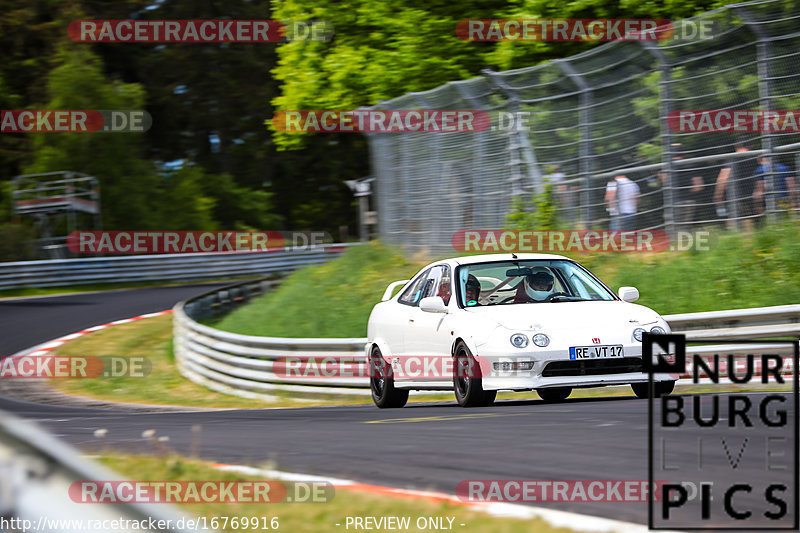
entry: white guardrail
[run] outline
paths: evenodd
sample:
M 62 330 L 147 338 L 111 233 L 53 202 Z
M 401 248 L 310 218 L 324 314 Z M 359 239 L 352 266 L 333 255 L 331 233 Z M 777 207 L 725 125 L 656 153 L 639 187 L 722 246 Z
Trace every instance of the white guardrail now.
M 329 244 L 294 250 L 286 250 L 271 252 L 245 252 L 166 254 L 29 261 L 0 263 L 0 289 L 32 287 L 69 286 L 84 284 L 165 281 L 191 281 L 251 276 L 262 277 L 267 274 L 280 274 L 308 265 L 327 262 L 352 244 Z
M 285 338 L 250 336 L 222 331 L 196 322 L 223 315 L 233 306 L 268 290 L 273 282 L 262 281 L 245 283 L 212 292 L 174 306 L 174 344 L 178 368 L 185 377 L 216 391 L 251 398 L 275 399 L 273 392 L 282 390 L 312 394 L 369 394 L 364 357 L 365 338 Z M 687 340 L 701 339 L 722 340 L 798 337 L 800 333 L 800 304 L 770 307 L 673 315 L 664 316 L 675 333 L 686 333 Z M 300 376 L 287 376 L 285 371 L 273 372 L 273 363 L 284 357 L 313 358 L 319 364 L 323 359 L 334 360 L 345 368 L 338 377 Z M 765 345 L 747 344 L 733 347 L 713 346 L 692 347 L 691 353 L 744 353 L 759 349 L 769 349 L 770 353 L 791 354 L 791 349 Z
M 155 533 L 196 531 L 185 526 L 195 518 L 168 504 L 158 503 L 81 503 L 72 499 L 70 488 L 73 483 L 83 481 L 122 481 L 118 475 L 80 456 L 80 452 L 65 444 L 32 423 L 0 411 L 0 531 L 35 531 L 59 533 L 76 533 L 90 531 L 112 531 L 116 533 L 151 532 Z

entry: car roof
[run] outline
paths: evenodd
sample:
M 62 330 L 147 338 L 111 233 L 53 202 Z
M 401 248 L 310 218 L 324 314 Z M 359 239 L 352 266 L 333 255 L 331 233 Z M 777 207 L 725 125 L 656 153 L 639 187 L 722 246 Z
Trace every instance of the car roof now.
M 551 260 L 555 259 L 570 260 L 569 258 L 560 255 L 548 254 L 526 253 L 517 253 L 514 258 L 510 252 L 505 253 L 487 254 L 456 257 L 442 260 L 433 264 L 448 263 L 453 263 L 461 265 L 493 262 L 507 260 Z

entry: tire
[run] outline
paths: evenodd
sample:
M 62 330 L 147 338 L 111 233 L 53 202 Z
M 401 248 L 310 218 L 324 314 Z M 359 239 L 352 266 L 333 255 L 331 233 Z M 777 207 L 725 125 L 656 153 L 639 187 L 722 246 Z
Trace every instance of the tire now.
M 654 382 L 654 387 L 655 397 L 658 397 L 670 394 L 674 389 L 675 381 Z M 649 395 L 648 383 L 633 383 L 631 386 L 636 396 L 643 399 L 647 399 Z
M 383 359 L 380 349 L 375 345 L 372 350 L 369 364 L 370 380 L 370 386 L 372 394 L 372 398 L 376 406 L 380 408 L 403 408 L 407 402 L 409 394 L 408 390 L 395 388 L 391 368 Z M 381 370 L 384 372 L 383 377 L 377 374 L 376 370 Z M 376 360 L 380 357 L 380 361 Z
M 559 402 L 565 400 L 572 392 L 572 387 L 553 387 L 551 388 L 547 388 L 535 389 L 538 394 L 544 401 L 549 403 L 554 402 Z
M 482 387 L 482 382 L 481 378 L 459 375 L 459 370 L 465 366 L 459 362 L 463 359 L 472 359 L 473 365 L 476 363 L 472 355 L 466 345 L 462 341 L 455 347 L 454 374 L 453 378 L 454 384 L 454 390 L 457 402 L 462 407 L 480 407 L 490 405 L 494 400 L 496 396 L 496 391 L 484 391 Z
M 484 397 L 483 406 L 489 406 L 493 404 L 496 398 L 497 393 L 496 389 L 491 391 L 484 391 Z

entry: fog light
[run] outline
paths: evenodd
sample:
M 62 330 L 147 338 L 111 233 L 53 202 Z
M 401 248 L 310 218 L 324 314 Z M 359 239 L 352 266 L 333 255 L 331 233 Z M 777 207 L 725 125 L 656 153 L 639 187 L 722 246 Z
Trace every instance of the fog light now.
M 641 342 L 642 340 L 642 334 L 646 331 L 642 328 L 635 328 L 633 332 L 633 337 L 637 342 Z
M 550 341 L 548 336 L 544 334 L 537 334 L 533 336 L 533 341 L 536 346 L 543 347 L 545 347 L 549 344 L 549 340 Z
M 529 370 L 533 369 L 534 363 L 533 361 L 524 361 L 520 362 L 493 362 L 493 369 L 497 371 L 508 371 L 525 370 Z
M 528 337 L 523 334 L 517 333 L 512 335 L 510 339 L 511 344 L 517 348 L 524 348 L 528 346 L 529 341 Z
M 656 326 L 650 329 L 651 333 L 658 334 L 666 334 L 666 333 L 665 329 L 659 326 Z

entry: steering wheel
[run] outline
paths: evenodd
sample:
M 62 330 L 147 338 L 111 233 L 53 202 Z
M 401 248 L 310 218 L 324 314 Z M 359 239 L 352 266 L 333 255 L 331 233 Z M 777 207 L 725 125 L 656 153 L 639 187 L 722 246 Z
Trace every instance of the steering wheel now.
M 562 292 L 556 292 L 551 294 L 546 297 L 545 302 L 550 302 L 554 298 L 558 296 L 571 296 L 566 293 Z

